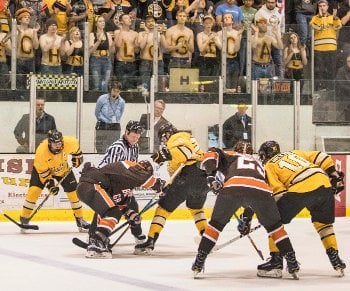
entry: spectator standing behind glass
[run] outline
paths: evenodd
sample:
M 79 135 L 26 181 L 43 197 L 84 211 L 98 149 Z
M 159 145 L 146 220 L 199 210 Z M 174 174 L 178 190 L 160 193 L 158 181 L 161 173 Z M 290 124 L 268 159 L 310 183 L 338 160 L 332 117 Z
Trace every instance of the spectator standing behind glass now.
M 343 100 L 348 102 L 348 96 L 350 96 L 350 55 L 349 53 L 346 59 L 346 63 L 341 67 L 337 70 L 336 80 L 336 92 L 337 100 Z
M 165 30 L 163 25 L 158 25 L 157 27 L 154 17 L 150 15 L 146 17 L 145 24 L 145 30 L 138 33 L 138 45 L 140 49 L 140 56 L 139 73 L 141 81 L 140 85 L 142 90 L 146 93 L 148 93 L 150 86 L 150 79 L 152 75 L 153 69 L 154 40 L 154 29 L 158 30 L 158 75 L 162 76 L 164 73 L 163 52 L 167 46 L 164 34 L 165 34 Z
M 45 99 L 41 97 L 36 97 L 36 110 L 35 115 L 36 123 L 35 130 L 36 128 L 35 143 L 35 149 L 39 144 L 39 143 L 47 137 L 47 133 L 51 130 L 56 129 L 56 125 L 54 117 L 44 111 L 45 107 Z M 29 153 L 29 134 L 30 118 L 29 114 L 24 114 L 17 124 L 14 130 L 14 134 L 17 141 L 21 145 L 16 148 L 17 153 Z
M 120 125 L 120 121 L 122 116 L 124 112 L 125 104 L 125 100 L 120 96 L 121 84 L 115 80 L 111 80 L 109 86 L 109 93 L 101 95 L 98 99 L 96 103 L 95 114 L 97 121 L 95 129 L 96 129 L 95 140 L 95 145 L 97 153 L 104 153 L 106 150 L 115 140 L 120 138 L 121 129 Z
M 38 32 L 41 26 L 36 22 L 34 28 L 29 28 L 30 18 L 30 11 L 26 8 L 21 8 L 16 11 L 15 16 L 18 23 L 17 26 L 18 33 L 17 34 L 17 38 L 16 65 L 17 63 L 16 72 L 19 75 L 24 74 L 35 73 L 35 51 L 39 46 Z M 26 76 L 18 76 L 18 85 L 25 86 L 26 82 Z
M 116 59 L 114 69 L 114 73 L 117 78 L 121 81 L 123 90 L 129 89 L 133 89 L 137 87 L 137 70 L 136 55 L 139 51 L 138 44 L 138 33 L 131 29 L 132 21 L 131 17 L 126 14 L 120 15 L 120 30 L 116 30 L 114 34 L 115 38 L 116 55 Z
M 341 19 L 342 26 L 345 27 L 339 31 L 338 40 L 337 38 L 338 44 L 338 51 L 340 54 L 340 60 L 341 58 L 340 66 L 342 66 L 346 58 L 350 53 L 350 0 L 346 0 L 342 3 L 341 3 L 339 8 L 337 12 L 337 16 Z M 339 62 L 339 57 L 338 60 Z
M 331 15 L 328 11 L 328 2 L 325 0 L 319 0 L 317 6 L 318 7 L 317 14 L 312 17 L 310 24 L 314 30 L 314 63 L 315 65 L 314 70 L 315 74 L 314 74 L 316 90 L 329 89 L 333 89 L 333 81 L 336 75 L 336 64 L 337 42 L 337 32 L 342 26 L 340 19 L 336 16 Z M 329 84 L 325 80 L 331 80 Z
M 297 33 L 289 33 L 287 45 L 284 49 L 284 61 L 286 69 L 285 72 L 285 78 L 298 80 L 303 79 L 303 69 L 305 65 L 306 67 L 307 62 L 306 51 L 305 46 L 300 43 L 299 37 Z
M 165 109 L 166 105 L 164 101 L 165 100 L 159 99 L 154 102 L 154 152 L 158 151 L 160 148 L 160 141 L 158 137 L 158 132 L 161 126 L 165 124 L 170 123 L 163 117 L 163 113 Z M 149 153 L 150 151 L 149 135 L 150 125 L 150 117 L 151 117 L 150 113 L 146 113 L 148 114 L 142 114 L 140 118 L 140 123 L 143 128 L 146 129 L 141 135 L 139 142 L 139 146 L 141 154 L 142 153 Z
M 106 92 L 108 83 L 111 75 L 112 66 L 111 59 L 111 55 L 113 55 L 114 50 L 114 46 L 112 38 L 105 30 L 106 23 L 103 16 L 99 16 L 96 20 L 94 31 L 90 33 L 89 40 L 90 66 L 90 72 L 92 80 L 92 90 L 97 91 L 101 91 Z
M 220 4 L 216 7 L 215 12 L 216 18 L 216 22 L 219 27 L 223 25 L 223 19 L 225 14 L 231 14 L 234 21 L 235 26 L 240 24 L 243 20 L 243 14 L 241 10 L 241 8 L 236 5 L 236 0 L 225 0 Z
M 40 47 L 42 52 L 40 72 L 43 74 L 62 74 L 61 58 L 61 54 L 64 50 L 64 37 L 57 35 L 57 23 L 55 19 L 51 18 L 46 21 L 47 33 L 40 36 L 39 41 Z
M 256 24 L 251 26 L 254 33 L 251 43 L 252 45 L 252 79 L 254 80 L 262 78 L 272 78 L 273 74 L 273 69 L 272 58 L 271 51 L 273 46 L 279 49 L 283 49 L 283 44 L 278 26 L 274 26 L 272 30 L 272 35 L 267 34 L 267 18 L 259 18 L 255 20 Z
M 242 34 L 241 44 L 240 53 L 239 51 L 240 72 L 240 76 L 245 76 L 246 74 L 246 69 L 247 47 L 247 34 L 248 30 L 253 22 L 254 22 L 254 17 L 257 10 L 256 9 L 252 7 L 253 3 L 253 0 L 243 0 L 244 5 L 240 7 L 243 14 L 243 20 L 244 30 Z
M 185 26 L 187 19 L 187 14 L 185 11 L 179 10 L 176 16 L 177 24 L 169 28 L 166 32 L 166 38 L 169 52 L 171 56 L 169 66 L 171 68 L 180 68 L 182 67 L 187 68 L 191 67 L 192 54 L 194 50 L 194 35 L 193 31 Z
M 199 59 L 199 70 L 200 76 L 218 76 L 219 72 L 219 52 L 218 48 L 219 44 L 217 44 L 218 41 L 216 32 L 213 32 L 212 29 L 215 23 L 215 21 L 213 17 L 209 15 L 205 15 L 203 19 L 203 23 L 204 31 L 199 33 L 196 38 L 197 43 L 200 54 Z
M 69 25 L 74 26 L 76 26 L 81 30 L 79 31 L 84 32 L 84 23 L 87 22 L 89 23 L 89 32 L 85 32 L 88 33 L 92 31 L 93 31 L 93 27 L 95 14 L 94 12 L 93 3 L 89 0 L 77 0 L 79 1 L 75 1 L 72 5 L 72 10 L 70 14 L 69 21 Z
M 266 0 L 265 4 L 256 12 L 255 16 L 255 20 L 262 18 L 267 18 L 267 35 L 274 35 L 273 28 L 277 26 L 279 29 L 279 33 L 284 32 L 285 28 L 284 27 L 284 19 L 283 15 L 279 11 L 277 4 L 277 0 Z M 281 49 L 274 46 L 271 49 L 271 54 L 274 66 L 274 75 L 280 78 L 284 78 L 283 58 L 282 53 L 283 45 Z
M 247 142 L 251 142 L 251 134 L 252 118 L 246 114 L 248 107 L 242 100 L 237 105 L 237 112 L 226 120 L 223 125 L 223 142 L 226 148 L 232 148 L 239 140 L 243 140 Z
M 227 41 L 226 48 L 226 89 L 232 89 L 235 93 L 238 86 L 239 68 L 239 64 L 238 53 L 240 49 L 241 38 L 243 30 L 243 26 L 239 31 L 233 28 L 233 18 L 232 14 L 228 13 L 223 16 L 223 26 L 226 30 L 226 43 Z M 217 33 L 217 44 L 220 50 L 223 46 L 223 29 Z
M 54 18 L 57 22 L 57 33 L 62 36 L 67 36 L 68 30 L 68 17 L 70 14 L 72 9 L 70 4 L 68 0 L 66 1 L 58 0 L 60 1 L 55 1 L 52 5 L 52 12 L 51 17 Z
M 81 38 L 81 33 L 78 27 L 72 27 L 69 31 L 69 36 L 67 40 L 65 42 L 65 48 L 64 46 L 66 56 L 68 57 L 64 73 L 68 74 L 72 74 L 74 73 L 78 75 L 78 76 L 82 76 L 84 72 L 84 49 L 83 42 Z
M 11 40 L 8 33 L 7 33 L 0 31 L 0 75 L 8 75 L 9 73 L 9 69 L 7 63 L 7 55 L 11 55 Z M 2 76 L 0 82 L 2 88 L 5 88 L 4 76 Z
M 298 25 L 298 32 L 300 37 L 300 41 L 302 45 L 306 45 L 307 49 L 310 50 L 311 48 L 311 27 L 308 25 L 312 18 L 315 12 L 317 3 L 317 0 L 294 0 L 294 6 L 296 21 Z

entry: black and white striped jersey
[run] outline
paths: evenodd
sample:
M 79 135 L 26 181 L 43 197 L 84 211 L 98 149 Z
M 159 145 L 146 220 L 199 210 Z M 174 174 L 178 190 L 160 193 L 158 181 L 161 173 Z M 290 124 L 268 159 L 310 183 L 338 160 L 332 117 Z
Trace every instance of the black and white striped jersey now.
M 138 162 L 139 148 L 138 144 L 132 145 L 130 145 L 128 141 L 123 137 L 117 140 L 107 149 L 105 154 L 98 166 L 98 168 L 100 168 L 108 164 L 109 164 L 120 161 L 129 161 Z

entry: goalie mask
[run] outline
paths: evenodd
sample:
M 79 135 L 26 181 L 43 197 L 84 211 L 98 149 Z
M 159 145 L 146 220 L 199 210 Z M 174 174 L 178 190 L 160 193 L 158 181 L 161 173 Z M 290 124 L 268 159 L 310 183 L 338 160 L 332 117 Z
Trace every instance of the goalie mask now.
M 56 130 L 50 130 L 48 133 L 48 147 L 51 153 L 52 152 L 54 154 L 58 154 L 62 151 L 63 147 L 63 138 L 62 133 Z
M 177 133 L 177 128 L 175 127 L 170 123 L 167 123 L 163 125 L 159 128 L 158 135 L 160 143 L 161 142 L 167 141 L 173 134 Z
M 260 160 L 265 164 L 269 159 L 276 155 L 280 153 L 280 148 L 279 144 L 275 141 L 266 141 L 261 145 L 258 153 L 259 155 Z
M 234 145 L 233 149 L 235 152 L 243 154 L 247 154 L 251 155 L 253 154 L 253 150 L 252 145 L 250 142 L 242 141 L 244 140 L 240 140 Z

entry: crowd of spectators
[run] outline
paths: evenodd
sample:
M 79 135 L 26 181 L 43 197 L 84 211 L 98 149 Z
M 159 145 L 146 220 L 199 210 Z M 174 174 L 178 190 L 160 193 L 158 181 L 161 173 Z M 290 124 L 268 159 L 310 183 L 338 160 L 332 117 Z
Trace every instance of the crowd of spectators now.
M 149 87 L 149 79 L 152 73 L 154 47 L 158 47 L 158 75 L 169 74 L 169 68 L 198 68 L 201 76 L 219 76 L 221 51 L 225 51 L 226 65 L 226 88 L 235 91 L 240 87 L 239 79 L 246 75 L 247 32 L 251 31 L 253 35 L 251 43 L 252 55 L 252 78 L 289 78 L 300 79 L 304 77 L 303 70 L 310 62 L 312 27 L 322 38 L 331 26 L 338 38 L 331 39 L 333 47 L 325 49 L 315 46 L 316 58 L 320 62 L 329 60 L 328 56 L 334 57 L 332 76 L 316 69 L 317 61 L 315 65 L 315 77 L 322 79 L 335 79 L 336 70 L 344 65 L 350 52 L 350 30 L 339 28 L 350 25 L 350 0 L 295 0 L 291 1 L 273 0 L 103 0 L 36 0 L 8 1 L 0 0 L 0 74 L 9 74 L 11 67 L 12 42 L 11 33 L 12 18 L 16 20 L 17 27 L 16 48 L 16 73 L 71 74 L 84 75 L 84 46 L 88 45 L 90 85 L 91 90 L 106 92 L 109 79 L 114 75 L 122 85 L 122 90 L 138 88 L 147 91 Z M 88 35 L 88 42 L 84 42 L 84 35 Z M 0 78 L 2 83 L 7 79 Z

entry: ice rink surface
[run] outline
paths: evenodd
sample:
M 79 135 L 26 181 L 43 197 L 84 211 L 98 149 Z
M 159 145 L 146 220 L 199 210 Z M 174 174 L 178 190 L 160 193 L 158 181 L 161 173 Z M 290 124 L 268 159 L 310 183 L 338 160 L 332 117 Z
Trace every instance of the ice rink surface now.
M 128 232 L 113 249 L 113 259 L 86 259 L 84 250 L 72 244 L 72 237 L 78 237 L 85 240 L 88 235 L 78 233 L 74 222 L 34 222 L 39 226 L 39 230 L 21 234 L 17 226 L 9 222 L 0 223 L 0 291 L 36 290 L 65 291 L 77 290 L 81 291 L 134 290 L 297 290 L 350 290 L 350 218 L 336 218 L 335 226 L 341 258 L 348 264 L 344 278 L 339 278 L 331 266 L 320 240 L 309 219 L 294 219 L 286 228 L 292 240 L 301 269 L 299 273 L 300 280 L 292 280 L 285 270 L 282 279 L 258 278 L 256 274 L 256 266 L 262 262 L 247 238 L 243 238 L 218 251 L 211 253 L 206 262 L 205 272 L 202 279 L 193 279 L 191 266 L 196 254 L 197 247 L 194 239 L 197 234 L 192 220 L 180 221 L 168 220 L 151 256 L 137 256 L 133 254 L 134 239 Z M 269 255 L 265 230 L 261 228 L 250 235 L 263 253 L 266 259 Z M 238 235 L 235 221 L 231 221 L 226 227 L 219 238 L 218 245 Z M 143 221 L 144 233 L 147 233 L 150 221 Z M 254 219 L 253 226 L 258 223 Z

